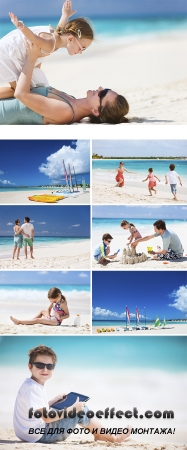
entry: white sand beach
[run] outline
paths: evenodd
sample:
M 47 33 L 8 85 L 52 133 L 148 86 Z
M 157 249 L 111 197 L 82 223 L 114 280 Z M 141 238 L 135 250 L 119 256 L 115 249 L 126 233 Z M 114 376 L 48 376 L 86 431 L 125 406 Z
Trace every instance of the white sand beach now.
M 97 40 L 83 55 L 77 55 L 71 58 L 64 52 L 57 51 L 44 60 L 41 66 L 49 81 L 50 85 L 78 98 L 84 97 L 88 89 L 96 89 L 100 86 L 109 87 L 126 97 L 130 106 L 130 111 L 128 115 L 132 120 L 128 126 L 132 124 L 155 125 L 181 125 L 187 123 L 186 95 L 187 83 L 187 72 L 186 47 L 187 41 L 186 34 L 182 32 L 161 33 L 158 37 L 146 38 L 129 44 L 120 39 L 104 41 Z M 88 120 L 84 119 L 80 124 L 89 124 Z M 127 126 L 127 124 L 120 124 L 120 126 Z
M 93 448 L 100 450 L 108 448 L 117 448 L 127 450 L 134 450 L 132 449 L 141 450 L 173 450 L 178 449 L 185 450 L 186 448 L 185 444 L 183 445 L 177 444 L 176 442 L 168 443 L 162 436 L 162 442 L 156 443 L 151 437 L 151 440 L 143 438 L 143 441 L 141 436 L 135 439 L 134 436 L 130 438 L 122 444 L 114 444 L 107 442 L 102 441 L 98 442 L 94 441 L 93 436 L 91 435 L 83 435 L 83 437 L 79 437 L 75 435 L 62 443 L 58 442 L 55 444 L 36 444 L 36 447 L 39 450 L 45 449 L 47 450 L 51 450 L 62 447 L 62 445 L 68 450 L 77 450 L 77 446 L 83 446 L 84 449 L 88 449 Z M 32 450 L 35 444 L 22 442 L 15 436 L 13 429 L 5 429 L 0 431 L 0 445 L 3 445 L 3 450 L 11 450 L 15 448 L 19 450 L 23 448 L 27 450 Z
M 125 326 L 107 326 L 103 325 L 99 326 L 92 326 L 92 334 L 95 334 L 100 336 L 102 335 L 119 336 L 117 335 L 132 336 L 140 336 L 138 335 L 145 336 L 150 335 L 154 336 L 161 335 L 186 335 L 187 333 L 187 323 L 185 324 L 181 324 L 169 323 L 164 327 L 154 327 L 154 325 L 148 323 L 147 325 L 148 329 L 146 330 L 137 330 L 133 329 L 131 330 L 127 329 L 127 331 Z M 110 331 L 112 327 L 114 331 L 97 332 L 98 329 L 102 330 L 103 329 L 110 329 Z M 133 324 L 132 329 L 134 326 Z M 144 325 L 139 325 L 142 326 Z
M 83 240 L 75 243 L 58 245 L 53 244 L 53 246 L 47 248 L 41 247 L 34 249 L 34 259 L 29 259 L 31 258 L 25 259 L 24 257 L 23 248 L 21 251 L 20 261 L 16 259 L 12 260 L 11 257 L 4 259 L 0 259 L 0 269 L 66 269 L 84 269 L 90 269 L 90 240 Z
M 12 325 L 10 325 L 0 324 L 0 334 L 7 335 L 75 335 L 90 334 L 90 328 L 89 324 L 83 325 L 79 326 L 81 327 L 76 327 L 72 325 L 50 326 L 38 324 L 39 325 L 14 325 L 12 322 Z
M 118 40 L 109 43 L 96 41 L 83 56 L 70 58 L 65 54 L 61 60 L 60 52 L 55 53 L 45 60 L 43 64 L 43 69 L 46 74 L 51 85 L 77 97 L 85 96 L 86 91 L 90 89 L 96 89 L 100 86 L 106 87 L 110 87 L 126 97 L 130 106 L 130 110 L 129 117 L 137 117 L 140 119 L 137 123 L 156 125 L 164 125 L 187 124 L 186 96 L 185 94 L 187 86 L 187 62 L 185 57 L 187 40 L 186 34 L 178 32 L 160 35 L 159 37 L 127 44 Z M 75 77 L 77 73 L 79 74 L 78 81 L 75 82 Z M 67 77 L 65 73 L 71 73 L 71 77 Z M 88 122 L 85 120 L 80 123 L 84 124 Z M 131 123 L 136 124 L 136 119 Z M 60 66 L 63 72 L 61 74 Z M 127 126 L 122 124 L 119 126 Z
M 22 191 L 12 192 L 0 192 L 0 204 L 10 204 L 14 205 L 18 204 L 25 205 L 29 204 L 30 205 L 43 205 L 50 204 L 45 202 L 41 202 L 31 201 L 28 197 L 36 195 L 51 195 L 53 191 L 49 190 L 31 190 L 30 192 L 23 189 Z M 63 199 L 59 200 L 54 203 L 50 203 L 51 206 L 52 205 L 62 205 L 67 204 L 90 204 L 90 192 L 87 188 L 87 191 L 81 195 L 72 194 L 71 198 L 70 196 L 69 196 Z M 60 193 L 56 195 L 64 195 Z
M 113 185 L 108 181 L 94 180 L 94 172 L 93 170 L 92 195 L 92 199 L 93 203 L 98 204 L 103 203 L 103 197 L 106 204 L 154 204 L 182 204 L 187 203 L 187 187 L 178 187 L 177 196 L 179 202 L 173 201 L 173 196 L 170 190 L 170 187 L 162 185 L 158 183 L 157 186 L 157 193 L 150 196 L 148 190 L 147 183 L 136 182 L 125 180 L 125 186 L 121 188 L 119 187 L 115 187 L 115 179 Z

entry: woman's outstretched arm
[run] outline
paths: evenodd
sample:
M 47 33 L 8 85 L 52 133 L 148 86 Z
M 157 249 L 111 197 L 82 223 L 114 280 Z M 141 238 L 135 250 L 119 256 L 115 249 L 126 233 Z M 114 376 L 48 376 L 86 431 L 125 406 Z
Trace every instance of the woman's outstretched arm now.
M 69 105 L 58 100 L 46 97 L 30 92 L 30 86 L 32 74 L 35 64 L 36 59 L 40 56 L 40 49 L 36 46 L 30 43 L 26 42 L 27 52 L 28 54 L 26 62 L 23 68 L 18 81 L 14 96 L 21 102 L 26 106 L 37 113 L 46 118 L 46 123 L 61 124 L 68 124 L 72 119 L 72 111 Z

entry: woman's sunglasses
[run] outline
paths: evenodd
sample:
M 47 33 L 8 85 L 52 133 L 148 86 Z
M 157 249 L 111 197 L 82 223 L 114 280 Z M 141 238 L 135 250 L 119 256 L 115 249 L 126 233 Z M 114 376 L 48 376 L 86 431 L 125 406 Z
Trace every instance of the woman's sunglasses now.
M 106 88 L 98 92 L 98 96 L 100 100 L 100 112 L 102 109 L 102 100 L 107 94 L 109 90 L 112 90 L 108 88 Z
M 55 368 L 55 364 L 47 364 L 40 362 L 34 362 L 36 363 L 31 363 L 38 369 L 44 369 L 46 366 L 47 370 L 53 370 Z

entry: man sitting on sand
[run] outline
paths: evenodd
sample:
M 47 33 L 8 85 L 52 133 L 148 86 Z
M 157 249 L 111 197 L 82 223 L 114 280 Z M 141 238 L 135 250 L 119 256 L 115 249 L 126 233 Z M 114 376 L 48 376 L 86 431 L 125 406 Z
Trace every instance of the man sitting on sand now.
M 163 242 L 163 251 L 159 246 L 157 251 L 153 251 L 147 252 L 154 255 L 153 259 L 158 260 L 168 260 L 179 259 L 183 257 L 183 254 L 184 250 L 181 242 L 179 238 L 176 233 L 170 230 L 166 229 L 166 225 L 164 221 L 162 220 L 158 220 L 153 224 L 155 233 L 153 234 L 137 240 L 134 243 L 130 244 L 134 247 L 135 247 L 141 242 L 147 241 L 154 238 L 159 236 L 162 238 Z
M 17 234 L 24 232 L 23 233 L 24 237 L 23 239 L 23 243 L 25 255 L 25 259 L 27 259 L 27 244 L 30 248 L 30 256 L 33 260 L 34 259 L 33 254 L 33 250 L 34 232 L 34 226 L 30 223 L 30 219 L 29 217 L 25 217 L 24 219 L 24 223 L 21 227 Z M 24 236 L 27 235 L 28 237 Z
M 112 259 L 116 258 L 117 254 L 116 252 L 114 255 L 109 255 L 110 253 L 110 248 L 109 244 L 110 244 L 113 238 L 109 233 L 105 233 L 102 237 L 102 243 L 95 249 L 94 254 L 94 258 L 98 263 L 102 265 L 106 265 L 110 263 L 106 258 Z

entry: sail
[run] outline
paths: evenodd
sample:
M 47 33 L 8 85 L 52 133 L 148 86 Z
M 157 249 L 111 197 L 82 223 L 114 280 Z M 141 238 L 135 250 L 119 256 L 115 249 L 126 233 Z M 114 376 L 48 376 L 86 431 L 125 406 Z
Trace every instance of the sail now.
M 163 324 L 164 328 L 166 325 L 166 321 L 164 316 L 164 320 Z
M 128 319 L 128 323 L 130 323 L 130 312 L 127 306 L 126 308 L 126 318 Z
M 153 326 L 157 327 L 161 325 L 161 323 L 159 317 L 157 316 L 155 321 L 155 325 Z
M 140 321 L 140 316 L 138 308 L 136 308 L 136 318 L 138 324 Z

